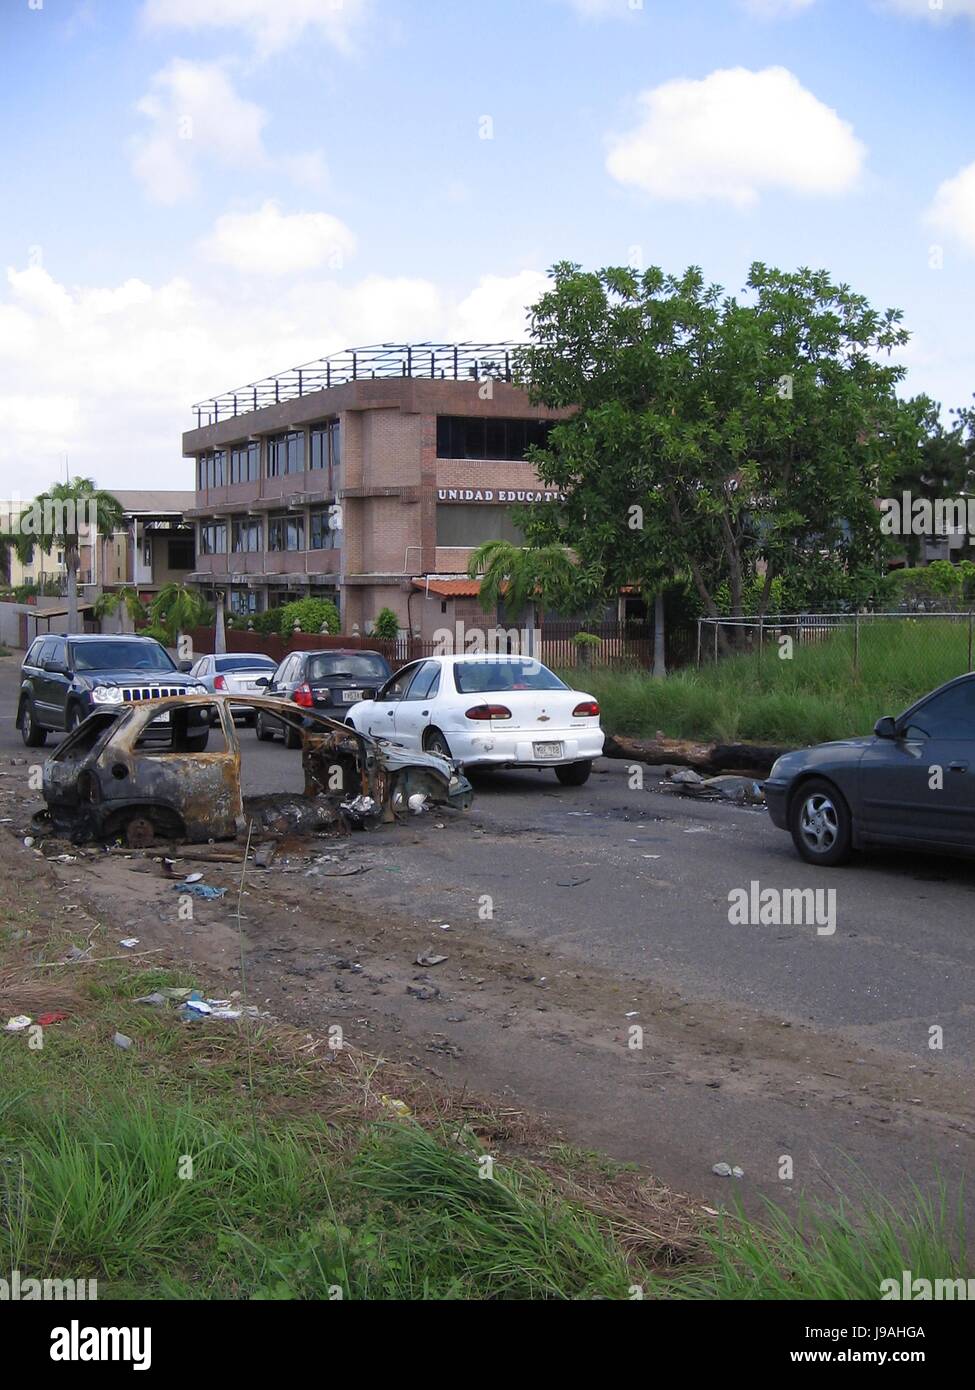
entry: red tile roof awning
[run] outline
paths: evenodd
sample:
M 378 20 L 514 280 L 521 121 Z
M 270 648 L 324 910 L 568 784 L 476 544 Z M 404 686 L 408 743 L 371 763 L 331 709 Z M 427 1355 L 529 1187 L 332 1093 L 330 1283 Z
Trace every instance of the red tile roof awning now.
M 475 598 L 479 596 L 481 584 L 480 580 L 427 578 L 413 578 L 414 587 L 419 590 L 431 593 L 443 598 Z

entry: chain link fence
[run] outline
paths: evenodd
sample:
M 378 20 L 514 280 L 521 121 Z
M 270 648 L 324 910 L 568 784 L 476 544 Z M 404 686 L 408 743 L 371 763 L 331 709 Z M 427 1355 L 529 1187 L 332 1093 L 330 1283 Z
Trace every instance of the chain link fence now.
M 697 623 L 697 667 L 715 664 L 728 657 L 748 653 L 760 660 L 786 660 L 815 648 L 832 659 L 839 674 L 846 670 L 853 681 L 896 660 L 901 665 L 915 654 L 919 673 L 934 673 L 943 680 L 975 670 L 975 610 L 960 612 L 914 612 L 814 613 L 771 615 L 764 618 L 700 618 Z

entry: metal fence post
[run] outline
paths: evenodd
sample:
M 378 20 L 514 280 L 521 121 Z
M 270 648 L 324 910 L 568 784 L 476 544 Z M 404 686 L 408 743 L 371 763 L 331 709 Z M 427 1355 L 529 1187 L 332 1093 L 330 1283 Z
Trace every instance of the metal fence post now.
M 715 665 L 717 665 L 718 657 L 718 620 L 713 620 L 714 624 L 714 659 Z
M 973 623 L 975 623 L 975 610 L 970 608 L 968 618 L 968 671 L 970 674 L 973 670 Z
M 859 675 L 860 659 L 860 615 L 859 610 L 856 611 L 854 625 L 854 638 L 853 671 L 854 679 L 858 679 Z
M 697 659 L 696 664 L 699 669 L 701 665 L 702 645 L 702 619 L 698 617 L 697 624 Z

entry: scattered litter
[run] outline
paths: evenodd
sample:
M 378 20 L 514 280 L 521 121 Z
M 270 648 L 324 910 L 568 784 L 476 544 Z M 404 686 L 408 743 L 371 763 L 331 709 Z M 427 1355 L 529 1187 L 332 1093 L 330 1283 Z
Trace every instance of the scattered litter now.
M 29 1016 L 23 1015 L 11 1017 L 4 1030 L 6 1033 L 14 1033 L 22 1031 L 31 1025 L 32 1020 Z
M 712 1171 L 715 1175 L 723 1177 L 733 1177 L 740 1179 L 744 1177 L 744 1170 L 737 1166 L 733 1167 L 725 1162 L 719 1162 L 713 1166 Z
M 155 992 L 148 995 L 139 997 L 134 1000 L 135 1003 L 157 1007 L 164 1005 L 166 1002 L 166 996 L 161 992 Z
M 567 814 L 574 817 L 589 817 L 593 814 L 589 812 L 569 811 Z
M 412 1113 L 407 1105 L 401 1100 L 392 1098 L 384 1094 L 379 1097 L 383 1105 L 401 1118 L 409 1118 Z
M 364 826 L 368 820 L 376 815 L 378 809 L 377 804 L 371 796 L 360 795 L 342 803 L 341 810 L 352 825 L 358 827 Z
M 630 1018 L 638 1017 L 639 1011 L 633 1011 L 627 1012 L 624 1016 L 629 1019 Z
M 208 1015 L 213 1012 L 211 1005 L 205 1000 L 199 997 L 192 996 L 185 1001 L 184 1008 L 192 1012 L 193 1014 Z
M 407 994 L 411 995 L 422 1001 L 430 1001 L 439 998 L 441 994 L 440 988 L 434 986 L 407 986 Z
M 415 793 L 408 798 L 408 806 L 411 812 L 417 815 L 421 814 L 428 809 L 427 804 L 428 798 L 426 794 L 422 793 Z
M 63 853 L 52 857 L 52 862 L 68 864 L 79 862 L 78 861 L 79 856 Z
M 185 884 L 192 884 L 200 882 L 203 880 L 204 876 L 200 871 L 186 876 L 184 880 Z
M 71 944 L 68 948 L 63 959 L 66 961 L 80 961 L 90 959 L 92 947 L 89 946 L 83 949 Z
M 35 843 L 35 839 L 31 836 L 26 836 L 23 841 L 24 846 L 28 848 L 32 848 Z
M 663 856 L 655 854 L 643 854 L 642 857 L 649 860 L 658 860 Z
M 220 898 L 226 894 L 227 889 L 223 887 L 213 887 L 197 881 L 191 881 L 189 879 L 173 886 L 175 890 L 181 892 L 185 891 L 196 897 L 206 900 L 211 900 Z M 198 878 L 203 876 L 193 876 Z
M 119 944 L 124 948 L 129 949 L 133 949 L 141 943 L 138 938 L 131 937 L 120 940 Z
M 705 779 L 698 773 L 692 769 L 686 768 L 680 768 L 668 775 L 668 780 L 675 784 L 682 785 L 701 785 Z
M 47 1027 L 65 1020 L 70 1016 L 65 1012 L 58 1011 L 44 1013 L 38 1016 L 37 1024 L 43 1027 Z
M 233 1021 L 239 1019 L 242 1015 L 242 1011 L 229 1008 L 221 1008 L 212 1011 L 212 1017 L 221 1020 Z
M 447 931 L 451 930 L 450 924 L 440 924 L 439 929 L 443 931 Z
M 685 828 L 683 833 L 688 834 L 692 834 L 709 833 L 708 827 L 697 826 L 695 827 Z
M 430 967 L 438 965 L 448 960 L 447 955 L 435 954 L 421 953 L 416 956 L 416 964 L 425 967 Z
M 113 1038 L 113 1044 L 123 1050 L 129 1050 L 133 1045 L 133 1040 L 129 1037 L 117 1031 Z
M 558 881 L 556 886 L 570 888 L 581 886 L 590 881 L 589 877 L 576 879 L 565 881 Z
M 271 865 L 276 854 L 277 846 L 274 841 L 269 841 L 259 845 L 254 854 L 254 862 L 256 868 L 263 869 L 268 869 Z

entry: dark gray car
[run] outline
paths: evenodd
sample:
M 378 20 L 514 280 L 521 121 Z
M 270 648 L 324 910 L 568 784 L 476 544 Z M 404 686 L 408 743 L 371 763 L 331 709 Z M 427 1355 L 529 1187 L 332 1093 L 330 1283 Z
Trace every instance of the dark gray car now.
M 392 673 L 387 661 L 381 654 L 372 651 L 332 649 L 294 652 L 284 659 L 267 684 L 263 693 L 269 696 L 292 700 L 302 708 L 312 709 L 344 723 L 348 711 L 362 699 L 371 699 Z M 257 716 L 256 728 L 258 738 L 267 741 L 280 732 L 288 747 L 298 747 L 300 738 L 294 729 L 284 727 L 281 721 L 261 709 Z
M 790 831 L 799 854 L 810 863 L 830 866 L 843 863 L 854 849 L 891 846 L 953 854 L 975 854 L 975 673 L 956 678 L 918 701 L 897 718 L 885 716 L 877 722 L 873 736 L 852 738 L 786 754 L 776 762 L 764 786 L 769 813 L 776 826 Z

